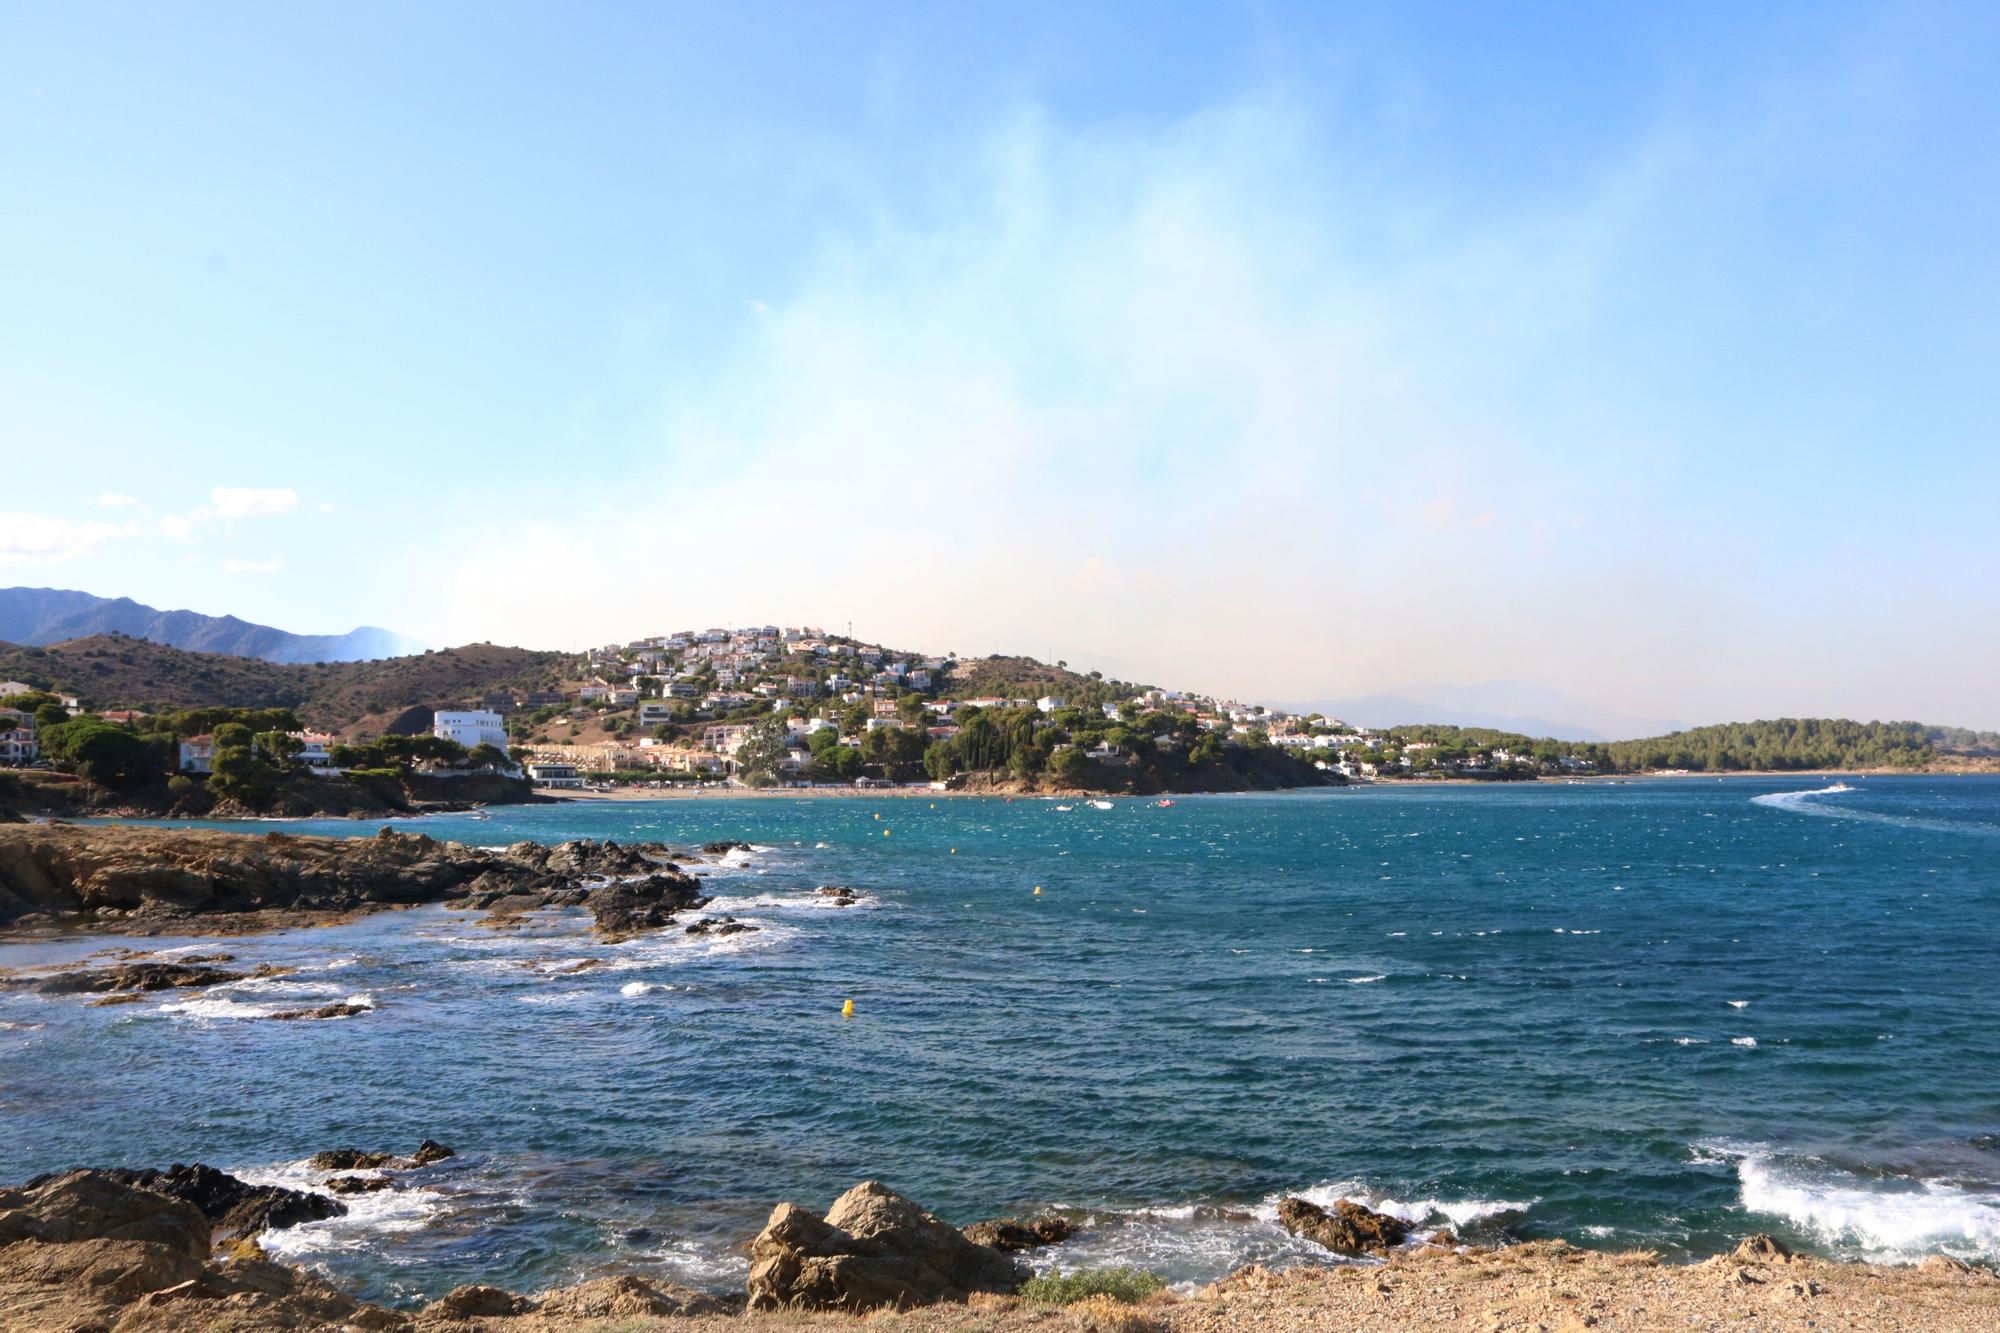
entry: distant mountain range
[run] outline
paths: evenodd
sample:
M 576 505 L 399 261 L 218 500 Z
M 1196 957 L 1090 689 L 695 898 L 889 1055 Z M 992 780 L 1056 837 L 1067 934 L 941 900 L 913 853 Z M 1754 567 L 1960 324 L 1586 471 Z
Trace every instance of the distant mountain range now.
M 425 644 L 381 628 L 363 626 L 339 635 L 303 635 L 245 621 L 233 616 L 211 616 L 187 610 L 162 611 L 126 598 L 104 598 L 80 591 L 16 587 L 0 589 L 0 641 L 29 646 L 41 646 L 103 634 L 120 634 L 186 650 L 289 663 L 368 661 L 423 652 Z

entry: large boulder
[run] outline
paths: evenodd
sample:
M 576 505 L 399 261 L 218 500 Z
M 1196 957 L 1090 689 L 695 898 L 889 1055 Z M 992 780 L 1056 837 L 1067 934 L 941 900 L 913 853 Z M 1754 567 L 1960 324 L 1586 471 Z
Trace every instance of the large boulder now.
M 1025 1267 L 1000 1251 L 975 1243 L 916 1204 L 875 1181 L 862 1182 L 840 1197 L 822 1220 L 792 1202 L 779 1205 L 751 1247 L 752 1267 L 746 1286 L 751 1309 L 805 1308 L 856 1311 L 885 1307 L 905 1308 L 966 1299 L 972 1293 L 1012 1294 L 1029 1276 Z
M 1410 1225 L 1402 1220 L 1345 1199 L 1336 1200 L 1331 1211 L 1299 1197 L 1288 1197 L 1280 1201 L 1278 1209 L 1279 1222 L 1288 1232 L 1319 1244 L 1336 1253 L 1356 1255 L 1385 1253 L 1404 1243 L 1411 1231 Z

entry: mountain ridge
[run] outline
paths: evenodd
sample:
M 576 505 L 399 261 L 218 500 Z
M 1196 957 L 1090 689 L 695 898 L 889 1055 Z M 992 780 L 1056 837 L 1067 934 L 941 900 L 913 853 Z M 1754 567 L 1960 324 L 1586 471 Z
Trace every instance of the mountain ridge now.
M 161 610 L 126 597 L 106 598 L 78 590 L 18 586 L 0 589 L 0 641 L 29 646 L 43 646 L 106 634 L 119 634 L 189 651 L 212 653 L 288 664 L 369 661 L 421 652 L 427 645 L 380 627 L 360 626 L 343 634 L 305 635 L 247 621 L 233 615 L 212 616 L 186 609 Z

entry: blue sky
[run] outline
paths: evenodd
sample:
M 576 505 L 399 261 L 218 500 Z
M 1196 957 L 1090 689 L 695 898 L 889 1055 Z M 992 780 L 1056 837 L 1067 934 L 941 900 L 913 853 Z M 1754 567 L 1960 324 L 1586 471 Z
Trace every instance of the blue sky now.
M 584 645 L 697 622 L 819 622 L 938 652 L 1035 651 L 1137 677 L 1250 696 L 1301 699 L 1505 683 L 1583 714 L 1688 720 L 1819 712 L 1998 725 L 1995 496 L 1996 116 L 1989 69 L 2000 20 L 1989 6 L 846 6 L 0 6 L 0 441 L 15 467 L 0 509 L 0 581 L 73 587 L 322 632 L 375 622 L 429 640 Z

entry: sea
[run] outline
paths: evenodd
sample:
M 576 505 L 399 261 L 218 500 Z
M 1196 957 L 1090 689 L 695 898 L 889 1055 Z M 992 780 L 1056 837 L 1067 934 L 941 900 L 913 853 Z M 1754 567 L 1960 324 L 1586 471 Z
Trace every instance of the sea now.
M 0 1182 L 67 1167 L 204 1161 L 255 1180 L 310 1185 L 304 1158 L 338 1145 L 405 1151 L 432 1137 L 458 1154 L 332 1219 L 266 1235 L 265 1247 L 377 1299 L 408 1303 L 473 1280 L 522 1290 L 631 1270 L 714 1290 L 741 1289 L 749 1241 L 781 1199 L 823 1208 L 856 1181 L 878 1178 L 954 1223 L 1055 1209 L 1080 1224 L 1072 1240 L 1033 1256 L 1039 1268 L 1136 1264 L 1188 1285 L 1244 1265 L 1336 1262 L 1276 1225 L 1280 1198 L 1352 1199 L 1473 1242 L 1559 1237 L 1581 1245 L 1699 1258 L 1760 1230 L 1822 1254 L 1904 1263 L 1931 1253 L 2000 1260 L 2000 777 L 1655 779 L 1084 801 L 925 797 L 568 803 L 393 821 L 397 827 L 482 845 L 586 838 L 751 844 L 704 866 L 711 906 L 759 929 L 720 937 L 671 928 L 614 945 L 595 940 L 581 911 L 546 910 L 511 931 L 443 906 L 377 914 L 343 925 L 236 939 L 80 937 L 0 946 L 0 967 L 49 967 L 121 944 L 296 966 L 296 973 L 116 1006 L 0 990 Z M 352 998 L 371 1010 L 339 1021 L 274 1022 L 270 1012 Z M 292 823 L 299 831 L 366 837 L 379 822 Z M 851 907 L 814 892 L 830 884 L 857 890 Z

